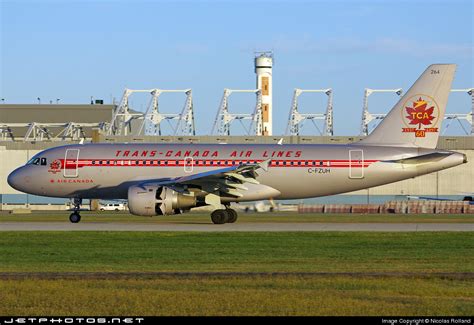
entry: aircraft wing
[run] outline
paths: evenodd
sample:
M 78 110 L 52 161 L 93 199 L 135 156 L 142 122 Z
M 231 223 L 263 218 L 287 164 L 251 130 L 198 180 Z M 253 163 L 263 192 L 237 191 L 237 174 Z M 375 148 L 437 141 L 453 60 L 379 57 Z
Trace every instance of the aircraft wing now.
M 244 195 L 237 190 L 248 190 L 244 183 L 256 184 L 260 184 L 256 179 L 258 175 L 256 170 L 260 169 L 267 170 L 271 160 L 267 160 L 259 163 L 245 164 L 213 170 L 201 173 L 169 179 L 143 181 L 142 185 L 147 185 L 166 186 L 180 193 L 187 192 L 189 187 L 200 187 L 204 192 L 213 193 L 217 191 L 235 197 L 240 197 Z

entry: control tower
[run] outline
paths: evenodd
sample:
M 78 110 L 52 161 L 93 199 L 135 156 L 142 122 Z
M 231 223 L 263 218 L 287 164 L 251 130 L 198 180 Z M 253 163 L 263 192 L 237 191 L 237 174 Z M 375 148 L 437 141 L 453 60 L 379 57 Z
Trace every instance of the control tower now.
M 262 107 L 261 105 L 262 117 L 262 135 L 267 136 L 272 136 L 272 76 L 273 56 L 273 52 L 255 52 L 255 72 L 257 76 L 257 87 L 255 87 L 261 91 L 261 99 Z

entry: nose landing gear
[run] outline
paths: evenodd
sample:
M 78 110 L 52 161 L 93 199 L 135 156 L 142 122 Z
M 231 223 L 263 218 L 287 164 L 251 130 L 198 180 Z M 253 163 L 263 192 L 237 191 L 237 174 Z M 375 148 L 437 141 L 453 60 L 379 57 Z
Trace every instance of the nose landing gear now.
M 80 222 L 81 218 L 80 214 L 76 212 L 73 212 L 69 217 L 70 222 L 72 223 L 76 223 Z
M 69 217 L 70 222 L 72 223 L 76 223 L 80 222 L 81 218 L 80 214 L 79 214 L 81 203 L 82 205 L 82 199 L 78 198 L 74 198 L 74 207 L 73 211 L 74 211 Z

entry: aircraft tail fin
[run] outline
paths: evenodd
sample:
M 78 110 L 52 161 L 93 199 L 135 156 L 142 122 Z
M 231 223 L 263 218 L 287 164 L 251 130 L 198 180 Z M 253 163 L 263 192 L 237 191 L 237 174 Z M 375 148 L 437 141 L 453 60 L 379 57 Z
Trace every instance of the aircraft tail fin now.
M 359 143 L 370 145 L 397 146 L 431 148 L 434 149 L 436 147 L 441 128 L 450 91 L 456 68 L 456 64 L 435 64 L 428 67 L 413 85 L 397 103 L 372 133 Z

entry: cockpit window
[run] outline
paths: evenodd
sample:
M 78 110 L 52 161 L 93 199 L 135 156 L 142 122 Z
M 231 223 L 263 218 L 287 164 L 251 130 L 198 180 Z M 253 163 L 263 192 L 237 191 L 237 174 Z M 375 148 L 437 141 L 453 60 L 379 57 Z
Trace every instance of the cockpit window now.
M 47 164 L 47 158 L 41 158 L 37 157 L 39 158 L 33 158 L 26 164 L 31 165 L 29 164 L 37 165 L 41 165 L 46 166 Z
M 39 165 L 40 163 L 40 158 L 33 158 L 35 159 L 31 159 L 28 163 L 28 164 Z

